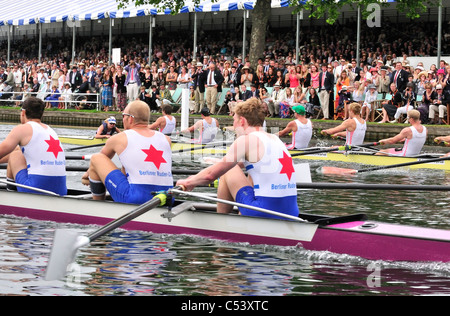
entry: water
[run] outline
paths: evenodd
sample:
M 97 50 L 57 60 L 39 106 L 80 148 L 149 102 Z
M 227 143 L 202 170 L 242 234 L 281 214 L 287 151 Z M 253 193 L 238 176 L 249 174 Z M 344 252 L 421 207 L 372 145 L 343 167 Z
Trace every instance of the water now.
M 79 251 L 74 269 L 76 273 L 61 281 L 43 281 L 48 256 L 52 245 L 54 229 L 62 227 L 77 230 L 86 235 L 96 227 L 53 223 L 6 216 L 1 216 L 0 221 L 0 295 L 136 295 L 173 296 L 190 295 L 291 296 L 328 295 L 450 295 L 450 264 L 434 263 L 404 263 L 374 262 L 360 258 L 323 252 L 307 251 L 297 247 L 251 246 L 247 244 L 233 244 L 189 236 L 176 236 L 117 230 Z M 309 190 L 299 192 L 299 207 L 309 213 L 339 215 L 364 212 L 373 220 L 445 229 L 450 229 L 450 218 L 448 214 L 448 192 L 428 192 L 340 190 Z M 328 163 L 310 162 L 314 182 L 343 182 L 410 184 L 449 184 L 448 175 L 440 171 L 395 169 L 362 174 L 353 177 L 319 175 L 313 170 Z M 68 178 L 69 188 L 86 189 L 79 181 L 82 173 L 70 173 Z M 76 130 L 56 129 L 61 134 L 91 135 L 92 130 Z M 5 137 L 11 127 L 4 125 L 0 127 L 0 140 Z M 199 168 L 199 163 L 191 163 L 188 168 Z M 94 148 L 82 152 L 90 154 L 99 150 Z M 72 161 L 71 164 L 86 164 L 86 162 Z

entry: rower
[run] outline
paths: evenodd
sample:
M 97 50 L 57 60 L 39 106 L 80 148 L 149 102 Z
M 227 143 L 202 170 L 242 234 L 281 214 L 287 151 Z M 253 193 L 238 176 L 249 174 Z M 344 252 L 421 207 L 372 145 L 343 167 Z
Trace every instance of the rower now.
M 111 116 L 102 123 L 97 130 L 95 137 L 97 139 L 109 138 L 116 133 L 120 133 L 120 131 L 116 126 L 116 121 L 115 117 Z
M 323 129 L 321 133 L 325 135 L 330 135 L 333 137 L 346 136 L 346 141 L 345 145 L 353 146 L 362 145 L 364 141 L 366 130 L 367 128 L 365 120 L 361 118 L 361 104 L 354 102 L 349 105 L 349 114 L 350 118 L 344 121 L 343 123 L 336 127 L 324 130 Z
M 422 149 L 427 137 L 427 130 L 425 126 L 421 125 L 420 120 L 420 112 L 416 110 L 409 110 L 407 113 L 407 119 L 411 126 L 403 129 L 400 133 L 393 137 L 387 139 L 383 139 L 379 141 L 382 144 L 394 144 L 398 142 L 404 142 L 404 146 L 400 151 L 395 148 L 385 149 L 387 150 L 382 150 L 380 154 L 388 154 L 400 156 L 414 156 L 419 154 Z
M 306 118 L 306 111 L 303 105 L 297 105 L 292 107 L 293 112 L 296 119 L 288 123 L 285 129 L 275 134 L 280 137 L 281 137 L 292 132 L 292 144 L 286 144 L 287 150 L 300 149 L 307 148 L 311 139 L 313 129 L 312 124 L 310 120 Z
M 202 120 L 197 121 L 196 123 L 187 129 L 181 132 L 182 134 L 187 133 L 192 133 L 198 130 L 199 132 L 199 139 L 193 139 L 194 143 L 205 144 L 212 142 L 215 138 L 219 128 L 219 122 L 214 118 L 212 118 L 209 109 L 205 106 L 201 111 L 201 116 Z
M 44 111 L 45 105 L 43 101 L 35 97 L 29 97 L 24 101 L 20 114 L 21 125 L 15 127 L 0 145 L 0 161 L 4 161 L 8 155 L 7 180 L 19 184 L 50 191 L 60 195 L 67 195 L 66 176 L 66 171 L 65 167 L 66 163 L 65 154 L 58 137 L 55 131 L 50 127 L 41 121 Z M 22 188 L 17 187 L 18 192 L 37 192 Z
M 175 130 L 176 124 L 176 118 L 170 114 L 172 114 L 172 109 L 173 109 L 171 105 L 163 105 L 162 110 L 162 114 L 164 115 L 160 117 L 152 124 L 148 127 L 152 130 L 158 130 L 162 133 L 166 135 L 171 135 L 174 130 Z
M 259 99 L 253 98 L 236 105 L 233 125 L 238 137 L 232 144 L 224 157 L 215 164 L 186 179 L 180 180 L 176 184 L 184 186 L 186 190 L 191 191 L 196 186 L 209 184 L 220 177 L 217 194 L 217 198 L 255 206 L 295 216 L 299 214 L 297 199 L 295 170 L 292 159 L 285 146 L 277 136 L 264 132 L 262 127 L 265 117 L 264 107 Z M 244 215 L 264 217 L 272 217 L 274 216 L 240 207 L 239 212 Z M 218 203 L 217 208 L 218 213 L 232 213 L 232 205 Z M 241 167 L 246 167 L 249 176 L 247 178 Z
M 157 131 L 149 130 L 148 125 L 151 111 L 145 102 L 137 100 L 130 103 L 122 113 L 125 131 L 109 138 L 100 153 L 94 154 L 91 158 L 89 170 L 83 177 L 84 181 L 88 178 L 94 200 L 105 199 L 107 189 L 114 201 L 128 203 L 142 204 L 152 198 L 152 192 L 166 190 L 173 187 L 173 180 L 171 171 L 172 163 L 171 143 L 170 138 Z M 122 171 L 117 167 L 111 159 L 117 154 L 122 165 Z

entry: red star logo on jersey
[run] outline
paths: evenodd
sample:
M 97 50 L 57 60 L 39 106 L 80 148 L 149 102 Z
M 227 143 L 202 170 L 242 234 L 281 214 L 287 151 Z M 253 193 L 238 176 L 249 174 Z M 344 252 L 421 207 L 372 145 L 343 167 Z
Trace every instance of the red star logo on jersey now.
M 295 170 L 293 166 L 293 162 L 291 157 L 285 152 L 283 152 L 283 158 L 279 158 L 280 163 L 282 164 L 282 170 L 281 168 L 280 174 L 285 173 L 290 181 L 291 179 L 291 177 Z
M 156 149 L 152 144 L 149 149 L 142 149 L 143 152 L 147 154 L 147 156 L 145 160 L 143 161 L 149 162 L 153 162 L 157 169 L 159 170 L 161 164 L 163 163 L 167 163 L 165 159 L 163 157 L 163 152 L 162 150 L 160 151 Z
M 63 152 L 63 149 L 61 148 L 60 141 L 56 139 L 55 139 L 51 136 L 50 135 L 50 139 L 45 141 L 49 146 L 47 152 L 50 152 L 54 154 L 55 158 L 56 159 L 57 159 L 59 152 Z

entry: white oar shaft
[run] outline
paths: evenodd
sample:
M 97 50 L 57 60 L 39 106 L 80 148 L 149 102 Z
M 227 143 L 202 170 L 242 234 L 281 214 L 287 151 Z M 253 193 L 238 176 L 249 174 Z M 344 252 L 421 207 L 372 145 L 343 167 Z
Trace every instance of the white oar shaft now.
M 5 180 L 0 180 L 0 183 L 2 183 L 15 186 L 34 191 L 41 193 L 48 194 L 48 195 L 61 196 L 51 191 L 46 190 L 33 187 L 25 185 L 20 184 L 13 182 Z
M 216 202 L 235 206 L 250 209 L 264 213 L 296 221 L 302 222 L 306 222 L 306 221 L 298 217 L 293 216 L 270 210 L 240 203 L 222 199 L 217 198 L 209 196 L 205 196 L 204 194 L 198 194 L 198 193 L 182 191 L 183 190 L 172 189 L 171 192 L 176 194 L 192 196 L 193 197 L 197 197 L 203 199 L 205 199 Z

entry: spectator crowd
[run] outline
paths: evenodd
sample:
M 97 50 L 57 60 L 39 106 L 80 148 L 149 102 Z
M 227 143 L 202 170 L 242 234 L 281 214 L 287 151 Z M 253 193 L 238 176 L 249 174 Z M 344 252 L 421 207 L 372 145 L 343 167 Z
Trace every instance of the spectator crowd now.
M 48 107 L 66 108 L 68 104 L 78 109 L 95 108 L 97 101 L 103 111 L 116 110 L 122 112 L 127 103 L 136 99 L 144 100 L 153 112 L 158 112 L 163 104 L 174 104 L 178 102 L 175 90 L 182 88 L 190 89 L 190 113 L 199 113 L 203 107 L 208 107 L 212 115 L 216 114 L 220 108 L 232 116 L 234 105 L 251 97 L 258 97 L 267 105 L 267 117 L 291 117 L 293 105 L 303 104 L 309 116 L 325 119 L 348 119 L 347 104 L 351 101 L 361 102 L 363 119 L 371 120 L 373 111 L 378 111 L 380 122 L 396 122 L 412 107 L 417 108 L 421 114 L 422 123 L 446 124 L 447 106 L 450 102 L 450 66 L 445 59 L 427 69 L 421 63 L 413 64 L 407 59 L 411 56 L 426 56 L 435 55 L 435 44 L 434 29 L 431 25 L 405 24 L 368 30 L 362 37 L 360 63 L 356 63 L 354 32 L 346 25 L 303 28 L 299 60 L 296 64 L 294 30 L 269 30 L 266 49 L 256 65 L 251 65 L 246 57 L 240 56 L 240 41 L 236 32 L 201 32 L 202 41 L 195 59 L 190 48 L 192 42 L 188 33 L 166 34 L 163 29 L 157 31 L 153 55 L 149 58 L 145 34 L 130 39 L 122 36 L 115 36 L 113 47 L 122 47 L 121 63 L 109 65 L 104 38 L 77 38 L 77 56 L 73 65 L 70 60 L 68 39 L 44 38 L 44 58 L 40 64 L 33 55 L 36 42 L 29 38 L 15 41 L 12 47 L 12 57 L 9 65 L 3 57 L 0 61 L 0 99 L 7 99 L 19 106 L 21 100 L 34 93 L 45 101 Z M 398 29 L 409 29 L 414 36 L 399 36 Z M 5 42 L 0 47 L 0 56 L 5 56 Z M 376 109 L 373 103 L 383 99 L 382 106 Z M 444 48 L 450 38 L 444 30 Z M 223 103 L 217 105 L 220 94 L 224 94 Z

